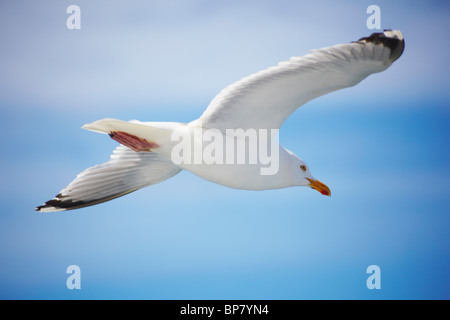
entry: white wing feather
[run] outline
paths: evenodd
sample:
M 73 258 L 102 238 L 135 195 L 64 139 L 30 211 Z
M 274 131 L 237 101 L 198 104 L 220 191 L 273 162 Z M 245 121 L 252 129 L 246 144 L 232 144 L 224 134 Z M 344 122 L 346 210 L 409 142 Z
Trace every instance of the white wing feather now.
M 244 78 L 221 91 L 212 101 L 199 120 L 205 128 L 216 128 L 222 130 L 240 128 L 244 129 L 253 128 L 278 129 L 289 115 L 306 102 L 325 94 L 339 89 L 356 85 L 370 74 L 383 71 L 391 65 L 402 53 L 404 44 L 400 31 L 387 31 L 347 44 L 342 44 L 313 51 L 302 57 L 294 57 L 289 60 Z
M 36 209 L 39 211 L 46 212 L 59 211 L 79 208 L 89 206 L 110 200 L 119 197 L 147 186 L 161 182 L 177 174 L 181 169 L 175 165 L 169 160 L 163 158 L 156 153 L 152 152 L 136 152 L 122 145 L 116 148 L 111 156 L 110 161 L 87 169 L 82 172 L 65 188 L 54 198 Z

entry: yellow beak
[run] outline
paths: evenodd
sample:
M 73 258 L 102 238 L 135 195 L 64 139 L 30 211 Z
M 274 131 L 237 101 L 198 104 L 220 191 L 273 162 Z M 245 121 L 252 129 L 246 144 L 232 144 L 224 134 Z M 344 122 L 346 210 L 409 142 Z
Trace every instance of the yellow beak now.
M 310 187 L 318 191 L 322 194 L 327 196 L 331 196 L 331 194 L 330 190 L 326 185 L 321 182 L 317 180 L 313 180 L 308 178 L 306 178 L 310 183 L 309 187 Z

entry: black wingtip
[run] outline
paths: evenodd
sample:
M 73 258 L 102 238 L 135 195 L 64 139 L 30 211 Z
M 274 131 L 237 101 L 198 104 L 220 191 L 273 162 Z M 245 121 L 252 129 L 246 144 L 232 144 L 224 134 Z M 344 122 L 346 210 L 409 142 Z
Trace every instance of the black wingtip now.
M 66 201 L 63 200 L 63 196 L 61 194 L 57 194 L 53 199 L 46 202 L 42 205 L 35 208 L 36 212 L 53 212 L 67 210 L 66 205 L 67 207 Z
M 35 211 L 40 212 L 45 208 L 45 204 L 40 206 L 39 206 L 35 208 Z
M 44 204 L 36 208 L 36 211 L 41 212 L 56 212 L 61 211 L 72 210 L 86 207 L 91 206 L 105 202 L 125 195 L 137 190 L 139 189 L 131 189 L 124 192 L 97 199 L 87 201 L 75 200 L 69 199 L 61 194 L 59 194 L 52 199 L 48 201 Z
M 380 33 L 374 33 L 368 37 L 363 37 L 356 42 L 364 42 L 368 43 L 381 44 L 387 47 L 391 50 L 390 61 L 393 62 L 397 60 L 402 54 L 404 50 L 405 44 L 404 39 L 402 33 L 398 30 L 393 30 L 387 29 Z
M 55 198 L 46 202 L 42 205 L 37 207 L 35 211 L 42 212 L 56 212 L 76 209 L 96 204 L 102 201 L 95 200 L 97 201 L 76 201 L 64 199 L 61 197 L 56 196 Z

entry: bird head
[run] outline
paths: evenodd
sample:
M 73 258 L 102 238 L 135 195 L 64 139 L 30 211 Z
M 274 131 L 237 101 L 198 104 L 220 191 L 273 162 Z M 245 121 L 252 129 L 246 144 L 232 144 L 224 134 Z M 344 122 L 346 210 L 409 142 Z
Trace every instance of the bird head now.
M 313 177 L 308 167 L 304 161 L 298 158 L 294 162 L 294 169 L 297 173 L 296 176 L 299 181 L 299 185 L 303 186 L 307 186 L 320 192 L 322 195 L 331 196 L 331 192 L 328 186 Z

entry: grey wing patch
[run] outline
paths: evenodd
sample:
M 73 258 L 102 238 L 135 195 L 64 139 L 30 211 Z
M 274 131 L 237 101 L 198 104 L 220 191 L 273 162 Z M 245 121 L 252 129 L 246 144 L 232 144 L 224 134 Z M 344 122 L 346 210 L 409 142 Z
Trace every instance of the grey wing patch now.
M 153 152 L 136 152 L 124 146 L 118 146 L 111 156 L 110 161 L 87 169 L 79 174 L 73 181 L 56 196 L 42 205 L 36 208 L 37 211 L 44 212 L 49 212 L 69 210 L 90 206 L 111 200 L 122 196 L 147 186 L 161 182 L 177 174 L 181 169 L 170 161 Z

